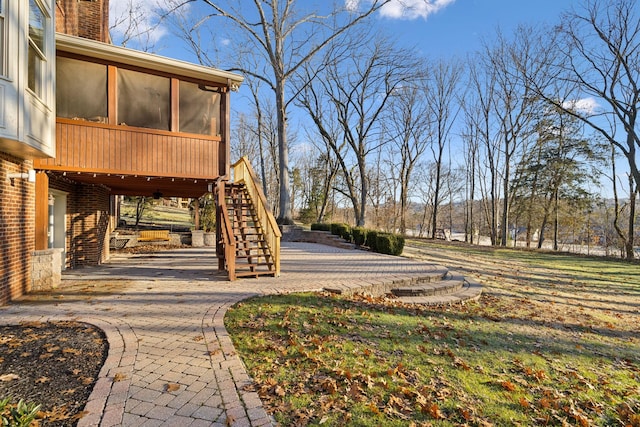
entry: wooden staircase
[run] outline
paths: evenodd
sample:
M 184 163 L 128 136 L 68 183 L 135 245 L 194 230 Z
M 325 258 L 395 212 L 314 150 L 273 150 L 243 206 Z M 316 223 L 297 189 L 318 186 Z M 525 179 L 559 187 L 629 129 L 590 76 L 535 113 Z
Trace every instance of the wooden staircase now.
M 265 236 L 257 215 L 255 207 L 250 198 L 245 183 L 226 183 L 225 188 L 225 198 L 232 229 L 236 241 L 235 254 L 235 277 L 257 277 L 263 275 L 275 275 L 273 256 L 267 244 Z
M 272 214 L 267 208 L 266 199 L 263 194 L 251 166 L 246 158 L 242 158 L 239 162 L 233 165 L 234 177 L 234 182 L 219 182 L 216 191 L 218 229 L 217 244 L 217 250 L 219 270 L 226 270 L 230 281 L 242 277 L 279 276 L 280 272 L 280 241 L 281 233 Z

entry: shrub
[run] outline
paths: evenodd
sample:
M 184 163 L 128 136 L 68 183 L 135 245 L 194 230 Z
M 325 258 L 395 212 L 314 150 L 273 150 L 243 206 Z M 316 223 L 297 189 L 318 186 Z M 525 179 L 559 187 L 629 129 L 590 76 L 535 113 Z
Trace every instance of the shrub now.
M 351 229 L 353 240 L 356 245 L 361 246 L 365 244 L 367 236 L 367 234 L 369 230 L 363 227 L 355 227 Z
M 331 224 L 323 223 L 312 223 L 311 226 L 311 230 L 322 231 L 327 231 L 327 232 L 331 231 Z
M 393 234 L 383 233 L 379 233 L 376 237 L 376 251 L 383 254 L 396 255 L 400 255 L 403 250 L 405 241 L 404 237 L 399 235 Z
M 335 235 L 339 235 L 338 229 L 341 224 L 342 223 L 331 223 L 330 226 L 330 230 L 331 234 Z
M 345 224 L 338 224 L 337 231 L 337 235 L 338 235 L 348 242 L 351 242 L 352 239 L 351 228 L 349 225 Z
M 373 251 L 377 252 L 377 245 L 376 243 L 378 231 L 374 230 L 368 230 L 367 233 L 365 241 L 366 246 L 367 246 Z

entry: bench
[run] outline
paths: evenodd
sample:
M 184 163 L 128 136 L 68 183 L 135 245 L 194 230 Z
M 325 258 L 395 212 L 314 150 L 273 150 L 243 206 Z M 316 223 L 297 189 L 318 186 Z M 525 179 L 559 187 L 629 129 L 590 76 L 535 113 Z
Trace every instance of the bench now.
M 141 230 L 137 239 L 138 242 L 153 241 L 170 241 L 169 230 Z

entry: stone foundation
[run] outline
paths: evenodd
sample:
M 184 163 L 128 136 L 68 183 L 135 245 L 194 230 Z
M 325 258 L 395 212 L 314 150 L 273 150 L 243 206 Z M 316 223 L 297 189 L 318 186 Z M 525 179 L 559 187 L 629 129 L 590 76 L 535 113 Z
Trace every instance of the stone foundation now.
M 59 286 L 61 281 L 62 259 L 62 254 L 63 250 L 58 248 L 34 251 L 32 260 L 31 291 L 39 291 L 55 289 Z

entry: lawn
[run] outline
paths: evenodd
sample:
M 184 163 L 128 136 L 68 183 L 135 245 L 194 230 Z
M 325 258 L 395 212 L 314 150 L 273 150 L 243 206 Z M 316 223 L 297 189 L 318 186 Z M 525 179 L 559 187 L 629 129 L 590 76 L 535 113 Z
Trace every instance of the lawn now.
M 356 297 L 351 299 L 324 294 L 300 294 L 263 297 L 240 302 L 227 313 L 226 324 L 237 349 L 255 382 L 254 386 L 268 409 L 281 425 L 433 426 L 476 425 L 565 425 L 640 426 L 640 265 L 620 261 L 515 250 L 470 247 L 465 245 L 410 240 L 405 251 L 408 256 L 449 266 L 484 283 L 484 295 L 477 303 L 441 308 L 406 307 L 391 300 Z

